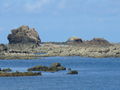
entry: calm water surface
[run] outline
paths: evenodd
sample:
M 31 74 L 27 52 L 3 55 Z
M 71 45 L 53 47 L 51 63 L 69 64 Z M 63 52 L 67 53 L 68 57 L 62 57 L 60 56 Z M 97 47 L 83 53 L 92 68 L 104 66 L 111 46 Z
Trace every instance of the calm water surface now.
M 42 76 L 38 76 L 20 77 L 0 77 L 0 90 L 120 90 L 120 58 L 90 58 L 72 57 L 46 57 L 48 58 L 43 58 L 35 60 L 0 60 L 0 67 L 3 68 L 8 68 L 8 67 L 12 68 L 15 72 L 16 70 L 21 71 L 26 71 L 27 68 L 37 65 L 44 65 L 48 66 L 52 63 L 58 62 L 62 64 L 63 66 L 74 69 L 79 71 L 79 74 L 77 75 L 66 75 L 67 71 L 63 71 L 54 73 L 43 73 L 43 75 Z

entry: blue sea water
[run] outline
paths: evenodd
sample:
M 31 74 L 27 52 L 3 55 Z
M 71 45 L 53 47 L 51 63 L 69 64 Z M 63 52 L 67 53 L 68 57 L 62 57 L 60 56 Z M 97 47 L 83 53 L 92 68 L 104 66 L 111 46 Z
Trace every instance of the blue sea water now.
M 45 57 L 47 58 L 43 58 L 32 60 L 0 60 L 0 67 L 3 68 L 11 68 L 15 71 L 26 71 L 27 68 L 38 65 L 44 65 L 48 66 L 52 63 L 58 62 L 62 64 L 64 66 L 68 68 L 72 68 L 74 70 L 78 70 L 80 74 L 76 75 L 66 75 L 67 71 L 62 71 L 54 73 L 45 73 L 44 71 L 42 76 L 34 76 L 16 77 L 0 77 L 0 90 L 120 90 L 120 58 L 92 58 L 74 57 Z

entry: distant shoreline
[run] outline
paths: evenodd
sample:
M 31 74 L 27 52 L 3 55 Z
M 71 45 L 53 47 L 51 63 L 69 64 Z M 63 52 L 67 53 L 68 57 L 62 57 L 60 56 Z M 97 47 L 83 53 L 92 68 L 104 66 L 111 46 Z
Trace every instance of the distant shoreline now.
M 12 44 L 12 47 L 8 45 L 9 49 L 9 50 L 3 53 L 3 55 L 0 55 L 1 56 L 0 59 L 35 59 L 41 57 L 46 57 L 61 56 L 61 57 L 64 56 L 75 56 L 86 57 L 101 58 L 116 57 L 120 57 L 120 44 L 113 44 L 109 46 L 94 45 L 90 45 L 74 44 L 62 44 L 58 43 L 60 44 L 52 43 L 44 43 L 37 47 L 33 48 L 29 48 L 28 45 L 22 45 L 21 43 L 21 46 L 16 44 L 13 46 Z M 22 47 L 23 49 L 19 48 Z
M 11 31 L 7 38 L 9 42 L 9 44 L 5 45 L 4 44 L 0 44 L 0 59 L 33 59 L 39 57 L 43 57 L 60 56 L 74 56 L 91 57 L 97 58 L 108 57 L 120 57 L 120 44 L 117 44 L 111 43 L 105 39 L 103 38 L 94 38 L 91 40 L 84 40 L 78 37 L 73 37 L 67 38 L 69 39 L 64 42 L 42 42 L 40 37 L 39 36 L 39 35 L 35 29 L 36 28 L 29 28 L 29 26 L 26 26 L 24 25 L 12 30 Z

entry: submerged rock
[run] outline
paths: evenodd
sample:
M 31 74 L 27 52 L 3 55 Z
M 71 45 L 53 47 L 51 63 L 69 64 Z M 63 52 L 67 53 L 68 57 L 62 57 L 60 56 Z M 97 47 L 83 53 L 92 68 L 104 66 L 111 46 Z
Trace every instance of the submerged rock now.
M 71 71 L 66 74 L 78 74 L 78 71 L 74 70 L 71 70 Z
M 12 77 L 25 76 L 36 76 L 43 75 L 39 72 L 20 72 L 16 71 L 16 72 L 9 73 L 7 72 L 0 72 L 0 77 Z
M 60 67 L 62 65 L 59 63 L 54 63 L 50 66 L 55 67 Z
M 28 71 L 47 71 L 48 69 L 48 67 L 44 66 L 42 66 L 38 65 L 40 66 L 35 66 L 33 67 L 28 69 Z
M 9 44 L 27 44 L 28 43 L 29 44 L 30 43 L 39 45 L 41 42 L 41 41 L 38 34 L 34 28 L 30 28 L 27 26 L 22 26 L 16 29 L 14 29 L 11 31 L 12 33 L 8 35 Z

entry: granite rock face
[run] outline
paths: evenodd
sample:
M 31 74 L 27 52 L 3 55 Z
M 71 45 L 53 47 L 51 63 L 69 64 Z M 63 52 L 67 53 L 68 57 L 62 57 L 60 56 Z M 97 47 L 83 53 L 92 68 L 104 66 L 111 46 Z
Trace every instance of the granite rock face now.
M 8 35 L 9 44 L 27 44 L 29 43 L 34 44 L 40 44 L 41 42 L 41 41 L 38 34 L 34 28 L 30 28 L 27 26 L 22 26 L 16 29 L 14 29 L 10 32 L 12 33 Z

